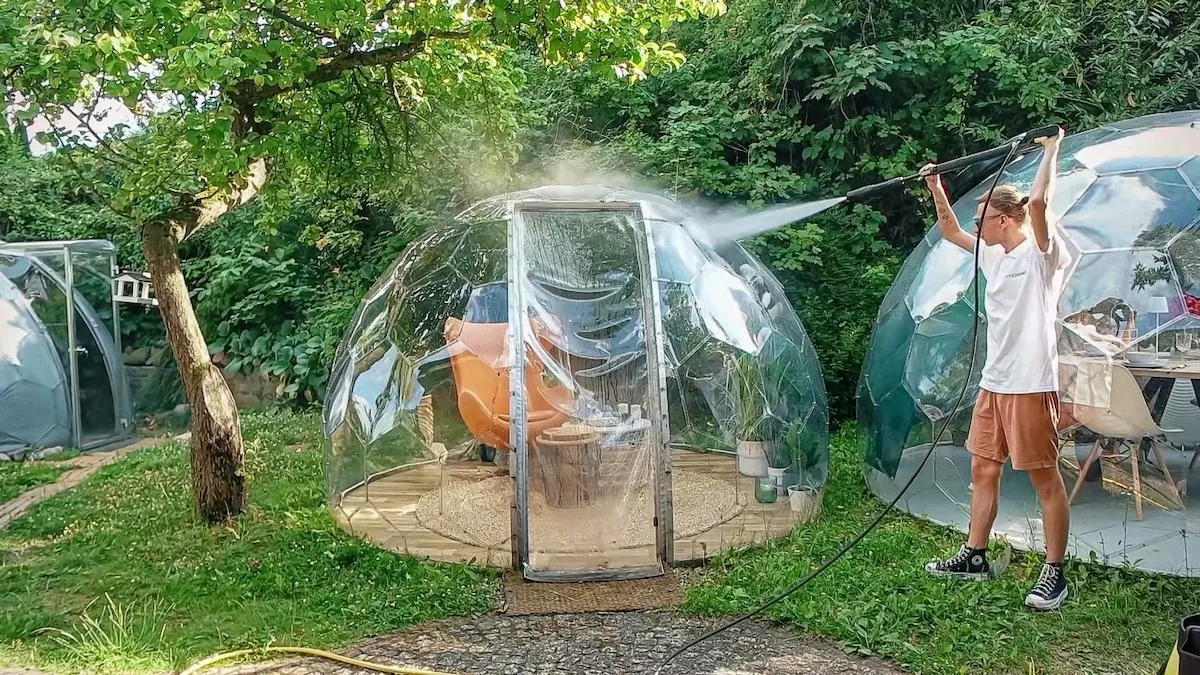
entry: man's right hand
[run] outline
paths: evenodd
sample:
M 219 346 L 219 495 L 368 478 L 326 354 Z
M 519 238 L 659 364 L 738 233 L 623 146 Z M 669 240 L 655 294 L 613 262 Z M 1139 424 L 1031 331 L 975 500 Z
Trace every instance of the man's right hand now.
M 933 163 L 928 163 L 921 168 L 918 174 L 924 176 L 927 186 L 931 191 L 935 191 L 941 188 L 941 178 L 939 174 L 932 172 L 937 165 Z

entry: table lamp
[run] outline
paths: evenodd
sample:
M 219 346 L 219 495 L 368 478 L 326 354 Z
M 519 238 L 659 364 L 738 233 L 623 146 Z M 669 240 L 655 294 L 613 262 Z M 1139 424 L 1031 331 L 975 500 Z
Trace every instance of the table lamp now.
M 1167 298 L 1163 296 L 1150 296 L 1147 311 L 1154 314 L 1156 319 L 1156 329 L 1155 327 L 1156 337 L 1155 343 L 1156 353 L 1156 359 L 1161 352 L 1159 331 L 1160 333 L 1161 315 L 1169 312 Z

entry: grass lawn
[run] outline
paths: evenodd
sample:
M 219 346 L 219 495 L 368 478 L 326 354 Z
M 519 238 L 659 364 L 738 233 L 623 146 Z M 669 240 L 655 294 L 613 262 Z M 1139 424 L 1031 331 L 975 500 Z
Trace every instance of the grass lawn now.
M 1041 556 L 1016 554 L 1004 577 L 988 583 L 958 583 L 927 577 L 923 562 L 956 550 L 963 536 L 904 515 L 889 515 L 876 531 L 814 582 L 768 612 L 769 616 L 794 627 L 839 639 L 850 649 L 883 655 L 925 675 L 976 673 L 1131 675 L 1156 673 L 1172 647 L 1179 618 L 1200 609 L 1200 580 L 1154 576 L 1092 565 L 1069 564 L 1072 595 L 1060 613 L 1037 614 L 1024 609 L 1022 601 L 1040 571 Z M 727 555 L 712 565 L 707 579 L 688 589 L 686 610 L 708 614 L 741 612 L 810 571 L 871 520 L 883 505 L 866 491 L 861 475 L 856 440 L 846 429 L 833 438 L 831 482 L 825 500 L 825 512 L 819 522 L 767 546 Z
M 427 564 L 386 552 L 339 531 L 326 509 L 321 471 L 321 438 L 316 414 L 245 413 L 246 467 L 250 488 L 250 513 L 225 527 L 205 528 L 191 518 L 186 448 L 177 442 L 138 452 L 103 469 L 76 488 L 40 504 L 0 536 L 0 663 L 37 665 L 48 670 L 76 672 L 142 672 L 171 669 L 216 651 L 271 643 L 333 646 L 433 618 L 486 611 L 494 604 L 496 582 L 493 574 L 462 566 Z
M 55 482 L 59 476 L 70 467 L 64 466 L 59 466 L 21 462 L 2 462 L 0 466 L 0 504 L 10 501 L 29 489 L 42 485 Z
M 176 443 L 142 451 L 101 470 L 82 485 L 37 506 L 0 537 L 0 665 L 37 665 L 52 671 L 141 672 L 170 669 L 216 651 L 271 643 L 336 646 L 433 618 L 487 611 L 495 598 L 496 576 L 467 567 L 421 563 L 380 550 L 339 531 L 326 511 L 321 474 L 321 441 L 316 414 L 245 413 L 251 512 L 227 527 L 205 528 L 190 519 L 186 448 Z M 1041 564 L 1036 556 L 1017 555 L 1003 580 L 979 584 L 960 584 L 927 578 L 922 562 L 956 548 L 961 536 L 904 515 L 894 515 L 823 577 L 769 613 L 778 621 L 841 641 L 847 649 L 880 654 L 926 675 L 974 674 L 1152 674 L 1171 647 L 1177 619 L 1200 606 L 1200 580 L 1182 580 L 1077 564 L 1070 569 L 1074 595 L 1062 612 L 1037 616 L 1020 605 Z M 834 437 L 832 478 L 821 520 L 776 543 L 723 556 L 687 592 L 686 611 L 715 615 L 741 611 L 811 568 L 865 524 L 881 506 L 863 487 L 854 437 L 847 430 Z

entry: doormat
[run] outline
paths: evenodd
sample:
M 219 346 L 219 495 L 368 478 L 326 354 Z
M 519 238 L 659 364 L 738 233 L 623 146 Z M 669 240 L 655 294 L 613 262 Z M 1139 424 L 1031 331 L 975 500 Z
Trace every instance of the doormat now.
M 677 605 L 683 601 L 682 587 L 677 572 L 669 571 L 660 576 L 645 579 L 567 583 L 531 582 L 522 578 L 518 572 L 506 572 L 503 581 L 504 605 L 501 613 L 514 615 L 561 614 L 646 610 Z

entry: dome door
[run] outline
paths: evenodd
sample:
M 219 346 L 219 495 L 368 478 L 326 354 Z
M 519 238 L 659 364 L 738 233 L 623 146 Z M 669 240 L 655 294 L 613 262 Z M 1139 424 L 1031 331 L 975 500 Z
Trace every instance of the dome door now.
M 637 204 L 621 202 L 553 202 L 516 202 L 510 228 L 510 344 L 514 347 L 510 377 L 511 445 L 515 451 L 513 524 L 518 565 L 525 577 L 534 580 L 570 580 L 594 578 L 627 578 L 660 574 L 671 555 L 671 522 L 664 370 L 652 247 Z

